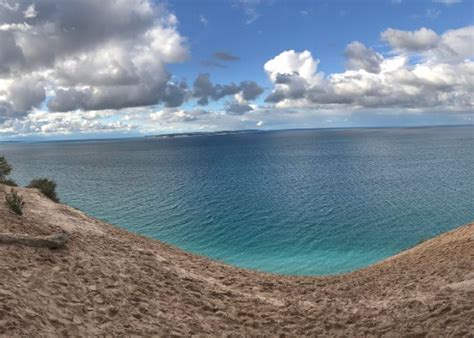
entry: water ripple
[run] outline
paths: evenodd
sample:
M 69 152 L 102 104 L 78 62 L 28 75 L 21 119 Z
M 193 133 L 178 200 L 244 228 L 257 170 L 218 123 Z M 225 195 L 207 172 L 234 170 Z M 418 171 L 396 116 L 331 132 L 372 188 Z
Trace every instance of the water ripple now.
M 384 258 L 425 239 L 474 219 L 474 127 L 460 128 L 365 129 L 285 131 L 232 136 L 159 140 L 143 139 L 102 142 L 66 142 L 1 145 L 3 153 L 14 166 L 14 178 L 24 185 L 32 177 L 45 176 L 56 180 L 62 200 L 97 217 L 139 233 L 175 244 L 183 248 L 243 267 L 288 274 L 330 274 L 353 270 Z

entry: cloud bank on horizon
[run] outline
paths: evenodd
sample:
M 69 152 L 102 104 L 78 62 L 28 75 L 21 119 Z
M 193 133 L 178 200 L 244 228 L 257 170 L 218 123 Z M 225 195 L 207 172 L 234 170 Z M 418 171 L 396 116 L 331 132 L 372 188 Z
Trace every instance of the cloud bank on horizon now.
M 438 33 L 427 27 L 409 30 L 388 27 L 380 33 L 378 46 L 366 46 L 363 41 L 350 41 L 343 51 L 345 70 L 326 74 L 318 69 L 325 61 L 317 58 L 317 51 L 288 49 L 267 57 L 258 71 L 266 75 L 266 83 L 244 77 L 239 82 L 213 83 L 210 71 L 200 71 L 192 80 L 173 75 L 169 68 L 178 69 L 193 60 L 193 41 L 179 32 L 179 18 L 165 5 L 148 0 L 63 0 L 0 0 L 0 136 L 16 136 L 94 133 L 131 134 L 179 131 L 234 129 L 262 127 L 308 127 L 357 125 L 357 118 L 377 124 L 381 116 L 444 114 L 455 116 L 460 123 L 472 123 L 474 80 L 474 26 L 455 27 Z M 232 69 L 233 64 L 245 62 L 238 55 L 217 49 L 210 58 L 199 63 L 209 69 Z M 256 7 L 263 1 L 237 1 L 232 5 L 243 9 L 246 16 L 245 24 L 250 25 L 259 18 Z M 451 7 L 460 1 L 436 1 Z M 204 15 L 197 16 L 201 26 Z M 205 28 L 213 23 L 206 20 Z

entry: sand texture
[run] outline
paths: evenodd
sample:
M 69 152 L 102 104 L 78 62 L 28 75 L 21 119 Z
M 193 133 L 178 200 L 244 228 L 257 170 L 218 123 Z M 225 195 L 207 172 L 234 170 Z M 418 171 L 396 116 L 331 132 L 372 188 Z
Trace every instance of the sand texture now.
M 349 274 L 327 277 L 288 277 L 243 270 L 188 253 L 168 245 L 130 233 L 94 219 L 73 208 L 52 202 L 33 189 L 18 189 L 26 201 L 24 217 L 19 217 L 7 209 L 3 201 L 7 187 L 0 185 L 0 233 L 47 235 L 66 232 L 70 238 L 65 249 L 54 250 L 13 245 L 0 245 L 0 336 L 50 336 L 111 334 L 116 335 L 171 335 L 210 334 L 269 335 L 284 334 L 294 336 L 474 336 L 474 224 L 469 224 L 428 241 L 377 264 Z

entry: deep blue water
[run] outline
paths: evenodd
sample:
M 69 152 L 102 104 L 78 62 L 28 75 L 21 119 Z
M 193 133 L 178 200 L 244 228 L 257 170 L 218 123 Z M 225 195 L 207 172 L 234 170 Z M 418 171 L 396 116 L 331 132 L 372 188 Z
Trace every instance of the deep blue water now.
M 1 151 L 14 166 L 13 178 L 24 185 L 33 177 L 44 176 L 57 181 L 61 200 L 94 216 L 130 230 L 174 244 L 186 250 L 202 254 L 242 267 L 287 274 L 331 274 L 349 271 L 368 265 L 416 244 L 421 241 L 474 220 L 474 127 L 443 127 L 435 128 L 317 130 L 284 131 L 237 135 L 160 139 L 131 139 L 127 140 L 4 144 L 0 145 Z

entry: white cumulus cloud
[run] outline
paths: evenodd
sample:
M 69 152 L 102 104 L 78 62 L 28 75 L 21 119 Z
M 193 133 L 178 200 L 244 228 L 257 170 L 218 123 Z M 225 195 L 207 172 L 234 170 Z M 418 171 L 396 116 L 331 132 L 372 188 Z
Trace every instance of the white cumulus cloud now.
M 188 57 L 187 40 L 178 33 L 176 17 L 164 7 L 149 0 L 86 0 L 68 1 L 37 0 L 33 2 L 21 1 L 15 6 L 0 6 L 0 77 L 10 80 L 0 83 L 1 106 L 5 107 L 1 117 L 22 116 L 43 104 L 46 92 L 51 93 L 48 103 L 49 111 L 63 112 L 78 109 L 85 110 L 117 109 L 161 103 L 175 105 L 182 104 L 183 96 L 178 85 L 170 81 L 172 76 L 166 69 L 167 64 L 181 62 Z
M 390 108 L 441 111 L 455 111 L 472 112 L 474 101 L 472 94 L 474 87 L 473 39 L 474 35 L 473 26 L 450 30 L 440 35 L 431 30 L 424 28 L 414 31 L 404 31 L 388 29 L 381 34 L 382 38 L 388 41 L 394 50 L 385 57 L 359 42 L 351 42 L 346 49 L 347 70 L 341 73 L 334 73 L 327 76 L 317 72 L 318 59 L 314 58 L 309 51 L 296 52 L 292 50 L 283 52 L 267 62 L 263 67 L 274 85 L 272 92 L 266 97 L 266 102 L 281 107 L 312 107 L 318 109 L 353 109 Z

